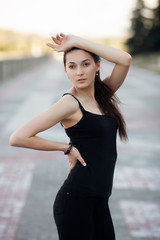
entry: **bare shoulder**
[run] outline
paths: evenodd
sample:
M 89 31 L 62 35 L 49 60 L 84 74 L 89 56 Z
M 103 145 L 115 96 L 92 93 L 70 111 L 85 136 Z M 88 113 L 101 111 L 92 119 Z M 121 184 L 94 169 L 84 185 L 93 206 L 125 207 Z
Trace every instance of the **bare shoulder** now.
M 67 95 L 62 96 L 59 100 L 55 105 L 56 106 L 62 110 L 65 114 L 67 116 L 68 114 L 68 116 L 74 113 L 79 109 L 79 105 L 75 98 L 69 94 L 65 94 Z

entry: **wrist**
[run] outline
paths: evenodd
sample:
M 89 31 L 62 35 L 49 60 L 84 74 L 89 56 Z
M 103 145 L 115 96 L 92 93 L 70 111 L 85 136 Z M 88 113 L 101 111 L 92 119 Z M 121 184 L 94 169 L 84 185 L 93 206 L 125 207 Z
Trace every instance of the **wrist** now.
M 94 52 L 96 51 L 94 51 L 96 47 L 96 45 L 94 44 L 98 44 L 91 41 L 80 37 L 77 37 L 77 38 L 75 42 L 75 47 L 88 51 L 96 53 Z
M 81 48 L 83 48 L 83 41 L 84 39 L 80 37 L 76 36 L 74 36 L 74 47 Z
M 69 146 L 65 152 L 64 150 L 64 154 L 67 155 L 71 152 L 73 146 L 71 142 L 70 141 Z
M 61 149 L 62 152 L 66 152 L 69 147 L 69 144 L 65 143 L 64 143 Z

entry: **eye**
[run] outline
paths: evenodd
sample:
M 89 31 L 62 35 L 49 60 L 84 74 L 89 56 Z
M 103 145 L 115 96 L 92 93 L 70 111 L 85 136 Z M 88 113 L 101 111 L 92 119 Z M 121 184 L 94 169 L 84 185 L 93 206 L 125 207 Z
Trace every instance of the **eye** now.
M 89 63 L 84 63 L 84 66 L 89 66 Z
M 74 67 L 74 65 L 70 65 L 69 68 L 73 69 Z

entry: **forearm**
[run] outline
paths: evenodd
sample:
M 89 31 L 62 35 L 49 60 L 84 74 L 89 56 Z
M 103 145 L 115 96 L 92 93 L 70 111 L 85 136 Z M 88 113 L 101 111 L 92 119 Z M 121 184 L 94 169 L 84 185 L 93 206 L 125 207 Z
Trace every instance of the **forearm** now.
M 68 148 L 69 146 L 70 145 L 65 143 L 53 141 L 41 138 L 42 137 L 32 136 L 32 137 L 24 138 L 19 138 L 17 137 L 16 139 L 12 138 L 10 140 L 10 144 L 11 146 L 27 148 L 32 149 L 46 151 L 61 151 L 65 152 Z
M 78 37 L 77 36 L 75 43 L 75 47 L 81 48 L 88 51 L 92 52 L 101 57 L 113 63 L 123 65 L 129 65 L 131 58 L 130 54 L 122 50 L 111 47 L 104 44 L 97 43 L 92 41 L 88 40 Z

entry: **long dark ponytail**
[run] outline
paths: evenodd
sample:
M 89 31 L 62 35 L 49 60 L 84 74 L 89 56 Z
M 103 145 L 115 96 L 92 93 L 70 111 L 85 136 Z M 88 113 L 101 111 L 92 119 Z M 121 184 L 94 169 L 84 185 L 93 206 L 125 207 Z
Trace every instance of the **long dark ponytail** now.
M 122 103 L 121 102 L 111 88 L 102 81 L 101 82 L 100 75 L 100 71 L 98 71 L 95 77 L 95 98 L 103 112 L 112 117 L 116 119 L 118 125 L 118 129 L 119 135 L 121 140 L 125 140 L 125 142 L 128 138 L 126 130 L 126 126 L 125 121 L 118 107 L 118 104 Z M 85 51 L 89 53 L 93 58 L 96 64 L 100 59 L 101 58 L 97 55 L 91 52 L 84 50 Z M 63 60 L 65 66 L 66 64 L 66 57 L 67 53 L 71 51 L 79 48 L 74 47 L 65 52 L 64 53 Z

